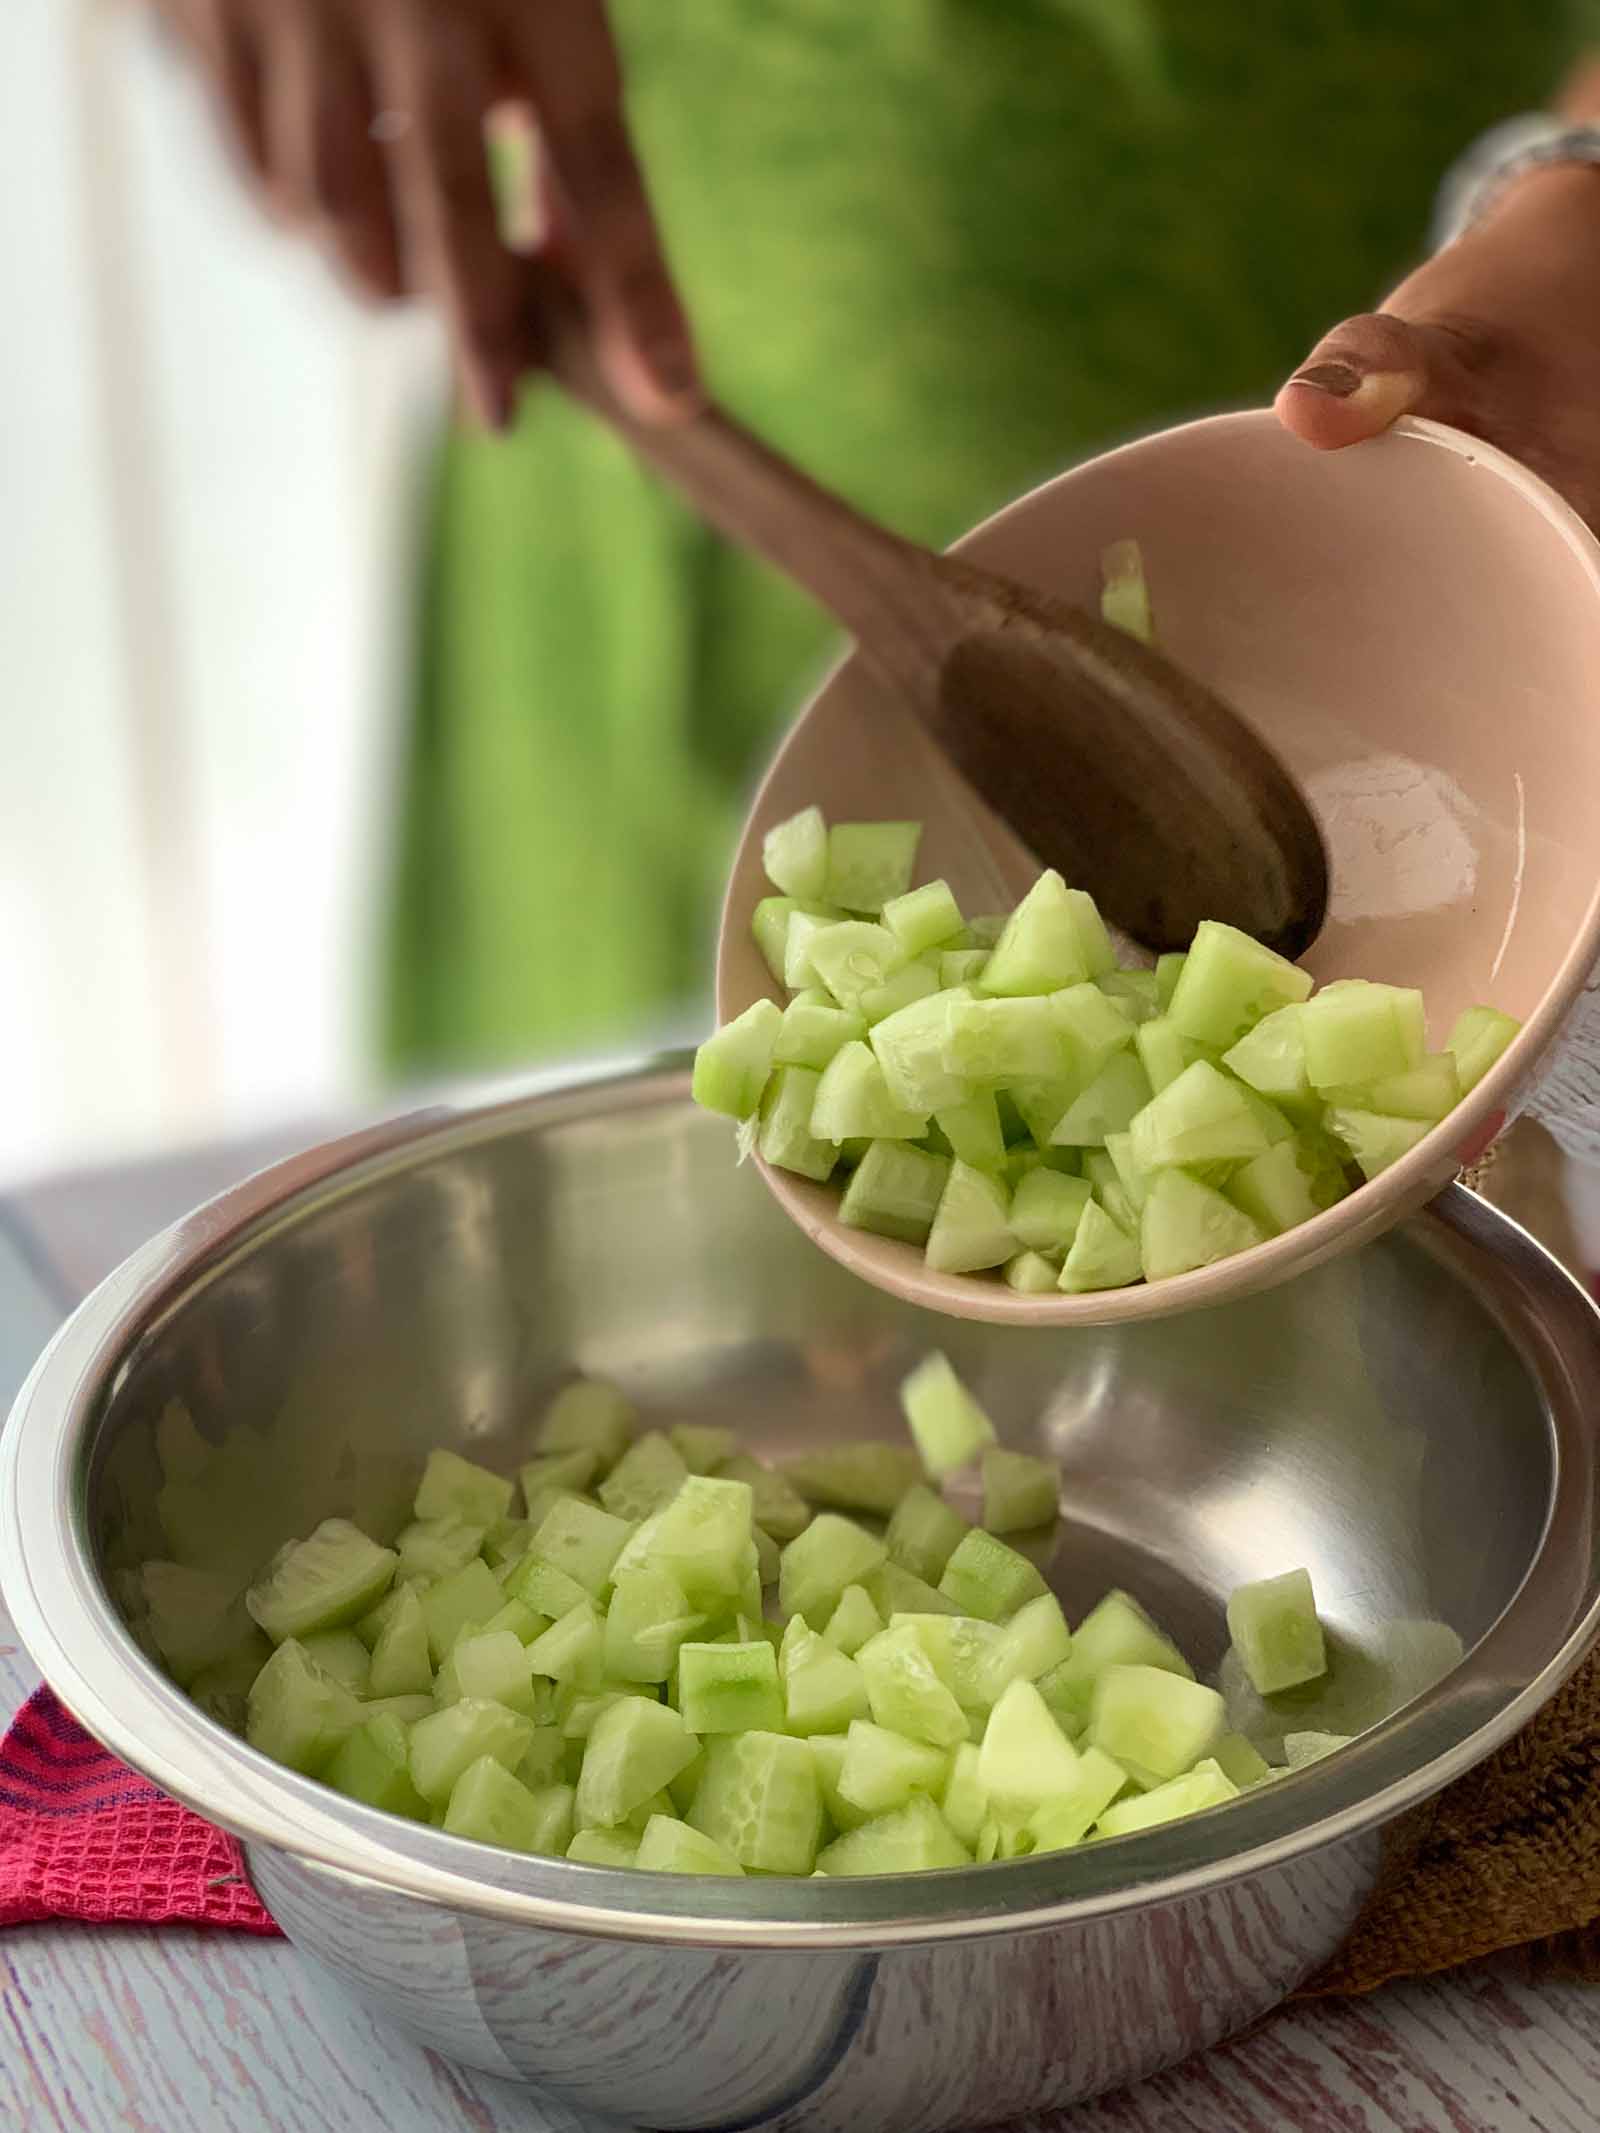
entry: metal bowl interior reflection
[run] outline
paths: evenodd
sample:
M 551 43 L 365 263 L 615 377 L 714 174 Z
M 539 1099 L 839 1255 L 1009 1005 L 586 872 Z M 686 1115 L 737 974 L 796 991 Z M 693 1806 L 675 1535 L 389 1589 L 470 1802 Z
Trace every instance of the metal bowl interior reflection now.
M 1516 1227 L 1459 1189 L 1405 1230 L 1271 1293 L 1177 1320 L 1059 1331 L 935 1319 L 853 1280 L 799 1235 L 667 1067 L 385 1129 L 265 1173 L 146 1247 L 71 1322 L 23 1391 L 0 1459 L 0 1561 L 20 1631 L 64 1701 L 115 1751 L 244 1839 L 261 1889 L 304 1954 L 448 2055 L 549 2087 L 572 2104 L 657 2127 L 936 2133 L 1094 2094 L 1217 2039 L 1269 2007 L 1339 1943 L 1376 1873 L 1380 1827 L 1506 1739 L 1572 1669 L 1596 1624 L 1595 1459 L 1585 1418 L 1600 1388 L 1600 1320 L 1584 1295 Z M 166 1551 L 183 1476 L 162 1474 L 160 1416 L 178 1401 L 212 1446 L 245 1445 L 249 1489 L 216 1483 L 200 1547 L 241 1579 L 280 1541 L 335 1510 L 392 1529 L 433 1443 L 510 1465 L 550 1389 L 576 1368 L 618 1378 L 654 1419 L 731 1422 L 766 1456 L 897 1427 L 896 1382 L 931 1346 L 945 1347 L 1012 1443 L 1060 1461 L 1063 1516 L 1045 1567 L 1072 1617 L 1115 1583 L 1152 1607 L 1204 1669 L 1222 1658 L 1224 1596 L 1237 1582 L 1305 1563 L 1337 1637 L 1366 1660 L 1369 1729 L 1352 1749 L 1217 1812 L 1144 1836 L 1004 1866 L 872 1882 L 699 1882 L 516 1857 L 379 1816 L 269 1764 L 205 1718 L 141 1655 L 115 1610 L 121 1572 Z

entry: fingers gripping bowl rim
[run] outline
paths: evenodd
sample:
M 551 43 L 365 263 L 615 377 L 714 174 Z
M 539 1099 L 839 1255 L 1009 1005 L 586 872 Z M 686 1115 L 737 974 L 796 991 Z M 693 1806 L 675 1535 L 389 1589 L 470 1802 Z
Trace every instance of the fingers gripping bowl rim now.
M 1443 1027 L 1476 998 L 1492 997 L 1524 1023 L 1520 1036 L 1448 1117 L 1378 1178 L 1303 1225 L 1213 1266 L 1142 1286 L 1077 1295 L 1019 1293 L 996 1282 L 930 1272 L 917 1248 L 844 1227 L 830 1190 L 762 1164 L 766 1184 L 807 1236 L 866 1281 L 947 1315 L 1023 1325 L 1108 1324 L 1170 1315 L 1268 1287 L 1384 1233 L 1474 1163 L 1530 1095 L 1600 955 L 1600 881 L 1583 824 L 1600 784 L 1600 722 L 1584 719 L 1584 673 L 1600 660 L 1600 545 L 1575 513 L 1534 475 L 1494 449 L 1438 424 L 1407 421 L 1388 437 L 1341 454 L 1314 454 L 1259 411 L 1197 422 L 1106 454 L 1022 498 L 958 543 L 984 562 L 1089 602 L 1106 541 L 1135 534 L 1147 552 L 1164 647 L 1224 690 L 1307 784 L 1333 858 L 1334 900 L 1328 927 L 1305 961 L 1319 981 L 1358 974 L 1421 987 Z M 766 831 L 813 802 L 832 819 L 915 818 L 927 822 L 918 878 L 948 878 L 964 909 L 1010 907 L 1038 868 L 911 727 L 875 700 L 847 659 L 791 728 L 753 804 L 730 881 L 718 954 L 718 1021 L 777 993 L 748 935 Z

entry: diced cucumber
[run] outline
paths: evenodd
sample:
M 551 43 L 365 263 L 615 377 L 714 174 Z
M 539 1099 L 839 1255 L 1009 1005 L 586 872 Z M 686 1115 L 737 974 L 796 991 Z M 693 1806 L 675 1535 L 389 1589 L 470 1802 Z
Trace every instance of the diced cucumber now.
M 1146 1792 L 1117 1801 L 1100 1816 L 1095 1834 L 1107 1838 L 1126 1835 L 1220 1805 L 1238 1796 L 1238 1788 L 1233 1785 L 1214 1760 L 1202 1760 L 1194 1769 Z
M 1304 1768 L 1350 1744 L 1352 1736 L 1311 1730 L 1284 1734 L 1284 1750 L 1287 1766 L 1291 1771 Z
M 565 1686 L 554 1691 L 554 1702 L 564 1743 L 586 1743 L 599 1719 L 613 1704 L 629 1696 L 656 1700 L 651 1689 L 637 1684 L 602 1681 L 594 1689 Z
M 1470 1092 L 1496 1062 L 1522 1027 L 1519 1022 L 1487 1006 L 1477 1005 L 1465 1009 L 1457 1019 L 1446 1041 L 1446 1048 L 1455 1060 L 1462 1092 Z
M 976 1618 L 952 1614 L 900 1612 L 891 1616 L 891 1630 L 913 1632 L 942 1683 L 964 1711 L 985 1711 L 991 1707 L 1010 1675 L 1000 1667 L 1007 1632 L 996 1624 Z
M 430 1654 L 435 1665 L 443 1662 L 463 1629 L 486 1621 L 502 1606 L 502 1590 L 492 1571 L 479 1558 L 423 1588 L 419 1599 L 427 1629 Z
M 492 1701 L 464 1698 L 417 1722 L 410 1734 L 410 1774 L 416 1789 L 431 1806 L 444 1807 L 458 1779 L 469 1765 L 485 1755 L 513 1771 L 527 1751 L 534 1733 L 533 1721 Z
M 1298 1136 L 1270 1147 L 1231 1175 L 1223 1188 L 1227 1198 L 1253 1220 L 1266 1235 L 1275 1235 L 1309 1220 L 1322 1211 L 1308 1178 L 1306 1153 Z
M 793 999 L 784 1010 L 774 1049 L 774 1065 L 798 1065 L 820 1072 L 846 1042 L 862 1040 L 867 1030 L 862 1015 L 840 1008 L 825 996 Z
M 1082 1154 L 1083 1177 L 1090 1183 L 1095 1202 L 1111 1217 L 1117 1228 L 1132 1236 L 1137 1236 L 1143 1201 L 1148 1195 L 1150 1179 L 1142 1173 L 1135 1173 L 1139 1179 L 1137 1195 L 1124 1184 L 1121 1173 L 1108 1148 L 1086 1149 Z M 1121 1145 L 1127 1145 L 1130 1136 L 1125 1134 L 1110 1136 Z
M 870 1440 L 840 1445 L 786 1461 L 782 1470 L 807 1502 L 839 1509 L 861 1511 L 888 1517 L 907 1489 L 921 1477 L 916 1455 L 901 1446 Z
M 995 1636 L 983 1671 L 982 1692 L 976 1699 L 961 1698 L 964 1703 L 982 1708 L 993 1704 L 1010 1681 L 1023 1679 L 1037 1683 L 1069 1659 L 1072 1641 L 1059 1601 L 1049 1592 L 1027 1602 Z
M 1426 1054 L 1418 1066 L 1405 1073 L 1360 1087 L 1325 1091 L 1326 1100 L 1331 1106 L 1369 1110 L 1387 1116 L 1438 1122 L 1454 1108 L 1462 1093 L 1459 1073 L 1452 1053 L 1448 1051 Z
M 1246 1161 L 1263 1152 L 1270 1143 L 1241 1083 L 1204 1061 L 1197 1061 L 1139 1111 L 1129 1127 L 1129 1152 L 1134 1167 L 1148 1175 L 1170 1167 L 1225 1161 Z
M 1115 1588 L 1102 1598 L 1075 1630 L 1071 1652 L 1064 1665 L 1052 1672 L 1052 1705 L 1085 1720 L 1089 1717 L 1094 1685 L 1104 1671 L 1112 1665 L 1136 1665 L 1161 1669 L 1192 1680 L 1193 1670 L 1175 1643 L 1163 1632 L 1133 1597 Z
M 509 1513 L 514 1483 L 444 1447 L 430 1451 L 414 1502 L 414 1517 L 419 1520 L 452 1517 L 489 1527 Z
M 325 1519 L 308 1538 L 288 1544 L 274 1559 L 264 1577 L 245 1592 L 245 1607 L 259 1626 L 276 1644 L 315 1631 L 344 1627 L 367 1613 L 390 1587 L 399 1559 L 395 1550 L 380 1547 L 346 1519 Z
M 1159 1094 L 1198 1059 L 1205 1058 L 1215 1061 L 1218 1056 L 1212 1048 L 1204 1046 L 1183 1035 L 1164 1014 L 1142 1024 L 1134 1032 L 1135 1048 L 1154 1094 Z
M 1045 870 L 1010 915 L 980 979 L 979 990 L 992 995 L 1047 994 L 1091 978 L 1076 901 L 1057 871 Z
M 941 986 L 947 990 L 960 990 L 973 988 L 989 961 L 989 951 L 980 947 L 943 951 L 939 957 L 939 975 Z
M 669 1873 L 740 1877 L 744 1871 L 739 1862 L 721 1845 L 679 1819 L 656 1813 L 647 1822 L 633 1862 L 639 1869 Z
M 963 1613 L 991 1622 L 1004 1622 L 1030 1600 L 1047 1590 L 1044 1579 L 1034 1565 L 1025 1557 L 981 1529 L 972 1529 L 955 1549 L 937 1589 Z
M 1154 625 L 1141 548 L 1136 540 L 1122 539 L 1108 545 L 1101 553 L 1102 588 L 1100 598 L 1101 619 L 1144 644 L 1155 644 Z
M 696 1049 L 691 1090 L 693 1101 L 701 1107 L 739 1120 L 756 1112 L 773 1063 L 773 1053 L 782 1017 L 775 1002 L 762 998 L 720 1028 Z
M 1296 1003 L 1277 1009 L 1265 1016 L 1223 1054 L 1223 1063 L 1229 1071 L 1264 1097 L 1300 1111 L 1317 1100 L 1307 1073 L 1303 1025 L 1304 1004 Z
M 886 1561 L 862 1581 L 881 1617 L 888 1623 L 897 1614 L 956 1614 L 960 1611 L 955 1602 L 940 1590 L 893 1561 Z
M 1050 1136 L 1053 1145 L 1085 1147 L 1103 1146 L 1108 1133 L 1124 1131 L 1151 1100 L 1151 1087 L 1135 1049 L 1116 1052 L 1106 1065 L 1058 1119 Z
M 911 1243 L 922 1244 L 929 1234 L 949 1168 L 947 1160 L 892 1140 L 874 1140 L 852 1175 L 839 1210 L 843 1224 Z
M 1227 1621 L 1230 1637 L 1256 1692 L 1268 1696 L 1319 1678 L 1327 1672 L 1327 1653 L 1309 1571 L 1299 1568 L 1236 1588 L 1227 1604 Z
M 824 898 L 852 912 L 875 913 L 910 888 L 922 825 L 913 821 L 835 823 L 829 828 Z
M 962 1102 L 969 1093 L 968 1082 L 945 1061 L 950 1016 L 969 1000 L 964 988 L 951 991 L 936 991 L 905 1004 L 873 1025 L 868 1041 L 881 1069 L 890 1104 L 904 1117 L 924 1119 L 937 1108 Z
M 410 1779 L 408 1731 L 396 1716 L 384 1714 L 368 1718 L 345 1737 L 326 1768 L 325 1781 L 336 1790 L 380 1810 L 419 1820 L 427 1818 L 427 1806 Z
M 247 1639 L 224 1659 L 192 1676 L 187 1685 L 188 1695 L 206 1715 L 241 1737 L 246 1730 L 249 1690 L 274 1648 L 260 1631 L 252 1628 Z
M 625 1832 L 613 1830 L 583 1829 L 574 1834 L 565 1854 L 569 1861 L 605 1868 L 632 1868 L 637 1862 L 638 1844 Z
M 927 1581 L 936 1584 L 956 1547 L 969 1529 L 968 1522 L 928 1488 L 920 1484 L 909 1489 L 896 1507 L 884 1537 L 890 1558 Z
M 915 957 L 947 944 L 964 931 L 964 922 L 958 904 L 946 880 L 938 879 L 886 901 L 882 909 L 883 922 L 895 935 L 908 956 Z
M 822 1804 L 816 1763 L 806 1740 L 778 1733 L 757 1732 L 716 1738 L 707 1744 L 705 1770 L 686 1821 L 727 1850 L 747 1872 L 808 1874 L 814 1869 L 822 1828 Z
M 810 1131 L 819 1140 L 833 1143 L 856 1137 L 894 1141 L 917 1138 L 927 1126 L 927 1114 L 902 1110 L 890 1095 L 882 1065 L 864 1042 L 852 1041 L 842 1046 L 820 1076 L 811 1114 Z M 858 1167 L 852 1185 L 861 1178 Z
M 440 1706 L 460 1700 L 462 1696 L 495 1701 L 532 1718 L 535 1714 L 534 1680 L 530 1652 L 511 1630 L 465 1634 L 458 1639 L 438 1672 L 433 1693 Z
M 1178 1169 L 1167 1169 L 1157 1174 L 1141 1215 L 1140 1256 L 1145 1278 L 1153 1282 L 1207 1266 L 1265 1240 L 1265 1230 L 1219 1192 Z
M 867 1686 L 861 1669 L 854 1660 L 805 1627 L 802 1618 L 794 1618 L 799 1630 L 781 1660 L 786 1729 L 799 1735 L 843 1732 L 855 1719 L 867 1717 L 870 1707 Z
M 497 1521 L 486 1530 L 481 1552 L 489 1566 L 498 1572 L 507 1572 L 526 1556 L 537 1529 L 537 1522 L 527 1518 L 505 1517 Z
M 250 1746 L 295 1770 L 314 1776 L 326 1765 L 347 1735 L 363 1722 L 364 1712 L 354 1695 L 312 1663 L 296 1640 L 289 1638 L 281 1642 L 255 1678 L 248 1695 L 245 1736 Z
M 878 985 L 867 988 L 860 996 L 859 1011 L 869 1030 L 894 1016 L 908 1007 L 940 994 L 939 977 L 931 963 L 919 960 L 905 964 Z
M 992 1446 L 984 1452 L 982 1462 L 983 1526 L 996 1535 L 1038 1527 L 1054 1521 L 1058 1515 L 1059 1470 L 1054 1462 Z
M 853 1721 L 846 1737 L 846 1749 L 838 1781 L 839 1796 L 863 1815 L 879 1815 L 905 1805 L 914 1795 L 941 1797 L 948 1780 L 951 1759 L 943 1750 L 903 1736 L 867 1719 Z
M 1086 1169 L 1091 1162 L 1095 1163 L 1097 1180 L 1104 1175 L 1099 1166 L 1104 1162 L 1109 1162 L 1126 1203 L 1135 1216 L 1141 1211 L 1151 1183 L 1150 1174 L 1140 1166 L 1135 1156 L 1131 1132 L 1108 1134 L 1104 1151 L 1088 1151 L 1084 1158 Z
M 818 1869 L 829 1877 L 866 1876 L 963 1867 L 971 1864 L 971 1855 L 930 1799 L 918 1796 L 896 1810 L 873 1818 L 835 1839 L 819 1856 Z
M 736 1454 L 720 1468 L 719 1479 L 746 1481 L 752 1491 L 752 1515 L 756 1524 L 781 1544 L 793 1539 L 810 1523 L 812 1514 L 809 1504 L 784 1474 L 744 1454 Z
M 1102 989 L 1107 979 L 1064 987 L 1049 996 L 1050 1017 L 1065 1045 L 1068 1070 L 1081 1089 L 1096 1078 L 1116 1054 L 1131 1047 L 1135 1041 L 1135 1027 L 1126 1013 Z
M 355 1695 L 364 1699 L 370 1692 L 371 1657 L 362 1641 L 350 1629 L 310 1633 L 300 1640 L 302 1648 L 310 1660 Z
M 666 1505 L 688 1477 L 688 1469 L 677 1447 L 659 1430 L 638 1437 L 599 1486 L 597 1492 L 606 1512 L 627 1523 L 636 1524 Z
M 782 1550 L 778 1601 L 785 1615 L 803 1615 L 811 1625 L 828 1620 L 847 1586 L 860 1583 L 886 1560 L 886 1544 L 848 1519 L 825 1511 L 817 1516 L 806 1530 Z
M 700 1746 L 682 1716 L 668 1706 L 631 1695 L 620 1699 L 598 1717 L 588 1738 L 577 1788 L 576 1817 L 581 1827 L 615 1827 L 646 1799 L 661 1791 L 692 1761 Z
M 557 1502 L 539 1526 L 531 1551 L 532 1557 L 563 1572 L 593 1596 L 598 1597 L 610 1582 L 614 1564 L 635 1529 L 632 1523 L 569 1497 Z
M 765 1639 L 747 1644 L 685 1643 L 678 1653 L 678 1707 L 688 1728 L 701 1735 L 783 1730 L 786 1708 L 779 1678 L 777 1655 Z
M 1271 1768 L 1252 1743 L 1239 1733 L 1230 1732 L 1223 1735 L 1213 1747 L 1212 1758 L 1232 1784 L 1242 1792 L 1267 1780 L 1271 1774 Z
M 883 1620 L 866 1589 L 861 1584 L 850 1584 L 842 1592 L 821 1633 L 826 1641 L 848 1656 L 853 1656 L 865 1642 L 884 1626 Z
M 556 1622 L 590 1597 L 585 1589 L 564 1572 L 530 1554 L 513 1571 L 504 1588 L 507 1595 L 547 1622 Z
M 1095 981 L 1101 991 L 1135 1027 L 1160 1014 L 1159 989 L 1154 971 L 1143 969 L 1107 971 Z
M 816 985 L 816 975 L 810 959 L 810 943 L 815 934 L 823 928 L 839 922 L 836 917 L 820 916 L 798 909 L 789 914 L 785 936 L 784 958 L 782 980 L 788 990 L 798 993 Z
M 1058 1289 L 1061 1268 L 1057 1261 L 1036 1251 L 1028 1250 L 1017 1254 L 1006 1263 L 1002 1273 L 1007 1286 L 1021 1294 L 1034 1295 L 1053 1293 Z
M 900 1403 L 924 1469 L 937 1481 L 964 1465 L 995 1438 L 994 1425 L 958 1377 L 946 1355 L 934 1350 L 901 1381 Z
M 711 1476 L 727 1460 L 739 1451 L 738 1434 L 730 1428 L 716 1425 L 675 1424 L 667 1432 L 690 1474 Z
M 905 1624 L 882 1631 L 859 1650 L 855 1660 L 865 1684 L 873 1720 L 879 1725 L 906 1738 L 947 1750 L 968 1737 L 967 1723 L 960 1704 L 935 1670 L 913 1625 Z
M 1350 1108 L 1329 1109 L 1325 1119 L 1326 1131 L 1346 1148 L 1369 1181 L 1411 1150 L 1432 1128 L 1427 1120 L 1384 1117 L 1374 1112 Z
M 603 1623 L 593 1601 L 586 1595 L 567 1613 L 524 1650 L 530 1673 L 585 1689 L 594 1689 L 603 1677 L 604 1659 Z
M 1166 1012 L 1188 957 L 1183 953 L 1165 953 L 1157 957 L 1155 968 L 1159 1008 L 1162 1014 Z
M 805 1067 L 786 1065 L 775 1068 L 762 1099 L 756 1149 L 764 1162 L 819 1182 L 827 1182 L 838 1161 L 838 1143 L 816 1139 L 810 1130 L 821 1075 Z
M 944 1019 L 942 1065 L 957 1089 L 996 1087 L 1021 1081 L 1062 1079 L 1070 1072 L 1067 1045 L 1048 995 L 1012 997 L 955 997 L 950 1000 Z
M 566 1742 L 560 1727 L 553 1724 L 542 1724 L 537 1727 L 514 1773 L 531 1792 L 560 1781 L 565 1758 Z
M 992 1091 L 984 1088 L 962 1102 L 935 1110 L 934 1122 L 944 1136 L 955 1156 L 976 1168 L 999 1171 L 1004 1164 L 1006 1151 L 997 1102 Z
M 1153 1665 L 1119 1664 L 1106 1667 L 1096 1680 L 1091 1701 L 1090 1732 L 1091 1741 L 1123 1766 L 1141 1787 L 1149 1789 L 1188 1770 L 1208 1754 L 1227 1729 L 1225 1704 L 1217 1691 Z
M 821 809 L 812 805 L 766 831 L 763 841 L 763 868 L 768 878 L 783 895 L 796 898 L 817 899 L 824 894 L 828 862 L 828 833 Z
M 1367 981 L 1343 981 L 1325 987 L 1307 1002 L 1301 1020 L 1307 1075 L 1312 1086 L 1319 1091 L 1354 1084 L 1368 1084 L 1406 1073 L 1420 1065 L 1425 1053 L 1425 1011 L 1421 992 Z
M 970 1850 L 975 1849 L 990 1806 L 979 1777 L 979 1748 L 973 1742 L 962 1742 L 953 1752 L 949 1777 L 939 1805 L 945 1821 L 961 1843 Z
M 1313 987 L 1310 975 L 1238 929 L 1210 919 L 1199 925 L 1165 1012 L 1182 1035 L 1223 1050 L 1237 1043 L 1247 1030 L 1277 1008 L 1307 999 Z
M 536 1497 L 555 1490 L 581 1495 L 591 1488 L 602 1468 L 625 1451 L 627 1439 L 625 1433 L 617 1439 L 614 1453 L 608 1441 L 605 1458 L 598 1446 L 579 1447 L 571 1450 L 545 1454 L 524 1463 L 518 1471 L 525 1502 L 532 1503 Z
M 1029 1816 L 1027 1830 L 1034 1852 L 1043 1853 L 1072 1848 L 1081 1841 L 1124 1789 L 1127 1779 L 1122 1767 L 1100 1749 L 1091 1745 L 1078 1753 L 1071 1788 L 1044 1801 Z
M 952 1163 L 925 1247 L 926 1264 L 934 1271 L 948 1273 L 970 1272 L 1002 1264 L 1015 1253 L 1016 1241 L 1009 1226 L 1009 1193 L 1000 1178 L 956 1159 Z
M 997 1810 L 1029 1814 L 1044 1801 L 1073 1793 L 1079 1755 L 1064 1737 L 1037 1688 L 1026 1680 L 1014 1680 L 1003 1690 L 988 1720 L 979 1754 L 978 1780 L 987 1798 Z
M 1029 1171 L 1015 1187 L 1008 1213 L 1009 1228 L 1018 1240 L 1035 1252 L 1064 1254 L 1069 1251 L 1092 1193 L 1087 1179 L 1064 1175 L 1043 1165 Z
M 753 940 L 774 978 L 781 982 L 784 972 L 788 932 L 791 918 L 798 911 L 833 922 L 841 921 L 846 915 L 842 908 L 819 900 L 773 896 L 759 900 L 752 915 L 751 930 Z
M 538 1448 L 544 1454 L 583 1451 L 596 1453 L 602 1465 L 608 1467 L 621 1457 L 633 1435 L 637 1418 L 633 1404 L 620 1389 L 602 1379 L 582 1378 L 567 1385 L 555 1396 L 545 1413 L 538 1435 Z
M 463 1770 L 451 1791 L 442 1826 L 450 1833 L 519 1852 L 563 1855 L 573 1835 L 573 1794 L 567 1786 L 551 1786 L 542 1797 L 534 1794 L 494 1757 L 486 1754 Z
M 1091 1200 L 1084 1208 L 1060 1275 L 1059 1288 L 1070 1293 L 1081 1293 L 1125 1285 L 1140 1278 L 1142 1265 L 1139 1242 L 1120 1226 L 1105 1209 Z
M 692 1606 L 710 1611 L 740 1597 L 752 1569 L 752 1493 L 748 1482 L 716 1476 L 690 1476 L 669 1504 L 638 1528 L 612 1568 L 614 1577 L 651 1566 L 667 1569 L 682 1586 Z

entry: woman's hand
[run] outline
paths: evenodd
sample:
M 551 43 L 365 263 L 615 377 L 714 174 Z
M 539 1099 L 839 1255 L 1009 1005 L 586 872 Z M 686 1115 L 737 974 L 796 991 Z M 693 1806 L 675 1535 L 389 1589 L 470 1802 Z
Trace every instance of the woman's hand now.
M 604 368 L 631 412 L 643 420 L 668 421 L 692 411 L 697 395 L 692 349 L 626 130 L 620 74 L 602 0 L 154 0 L 158 10 L 200 57 L 246 166 L 281 219 L 318 235 L 362 288 L 383 299 L 414 291 L 432 298 L 448 321 L 463 380 L 478 414 L 497 427 L 509 422 L 519 378 L 538 363 L 540 335 L 527 260 L 502 241 L 487 165 L 484 124 L 499 106 L 521 106 L 537 129 L 546 205 L 559 238 L 562 263 L 583 294 Z
M 1453 424 L 1505 450 L 1551 482 L 1593 526 L 1600 530 L 1600 169 L 1576 165 L 1544 168 L 1518 179 L 1475 227 L 1408 277 L 1379 313 L 1346 321 L 1325 337 L 1277 397 L 1277 413 L 1289 429 L 1317 448 L 1334 449 L 1372 437 L 1409 412 Z

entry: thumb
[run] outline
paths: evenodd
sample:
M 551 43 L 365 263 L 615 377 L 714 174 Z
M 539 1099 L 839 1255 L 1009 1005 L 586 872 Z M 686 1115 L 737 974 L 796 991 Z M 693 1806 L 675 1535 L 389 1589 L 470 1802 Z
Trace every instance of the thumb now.
M 1350 318 L 1327 334 L 1276 396 L 1275 409 L 1286 429 L 1317 449 L 1334 450 L 1374 437 L 1436 395 L 1439 358 L 1428 331 L 1384 312 Z

